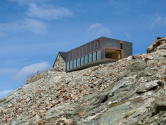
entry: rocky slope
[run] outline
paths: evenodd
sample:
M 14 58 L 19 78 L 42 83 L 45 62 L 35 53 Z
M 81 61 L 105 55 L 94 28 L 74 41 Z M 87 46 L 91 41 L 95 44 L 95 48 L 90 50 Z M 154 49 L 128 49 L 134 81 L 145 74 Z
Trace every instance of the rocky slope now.
M 105 64 L 78 71 L 68 73 L 52 71 L 51 70 L 27 80 L 27 84 L 10 93 L 9 95 L 0 100 L 0 124 L 9 125 L 47 125 L 111 125 L 142 124 L 152 125 L 166 124 L 166 38 L 162 38 L 152 43 L 152 44 L 148 49 L 148 54 L 142 54 L 126 58 L 113 63 Z

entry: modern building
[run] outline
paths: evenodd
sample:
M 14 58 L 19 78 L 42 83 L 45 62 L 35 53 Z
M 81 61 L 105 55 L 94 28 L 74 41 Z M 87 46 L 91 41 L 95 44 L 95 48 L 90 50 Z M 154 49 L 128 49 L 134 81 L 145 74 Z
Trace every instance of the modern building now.
M 53 66 L 54 69 L 70 72 L 71 71 L 83 69 L 88 67 L 100 64 L 112 62 L 116 61 L 120 59 L 125 58 L 131 55 L 132 55 L 132 44 L 133 43 L 120 40 L 113 39 L 111 38 L 101 37 L 97 39 L 85 44 L 81 46 L 71 50 L 67 52 L 59 52 Z

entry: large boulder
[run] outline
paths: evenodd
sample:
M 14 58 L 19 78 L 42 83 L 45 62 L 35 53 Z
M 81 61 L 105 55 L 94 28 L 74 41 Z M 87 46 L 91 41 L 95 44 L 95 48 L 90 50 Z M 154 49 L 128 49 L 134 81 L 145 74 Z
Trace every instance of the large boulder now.
M 157 50 L 157 48 L 161 48 L 159 47 L 163 45 L 161 44 L 166 44 L 166 37 L 161 37 L 159 38 L 150 45 L 147 49 L 147 53 L 149 53 L 153 52 Z

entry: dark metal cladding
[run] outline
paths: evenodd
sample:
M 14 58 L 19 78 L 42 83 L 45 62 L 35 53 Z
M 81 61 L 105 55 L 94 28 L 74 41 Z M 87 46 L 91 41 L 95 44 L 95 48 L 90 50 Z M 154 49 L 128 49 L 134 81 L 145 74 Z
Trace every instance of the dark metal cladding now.
M 132 43 L 128 42 L 123 42 L 123 47 L 124 57 L 127 58 L 127 57 L 132 55 Z
M 102 48 L 113 48 L 120 49 L 120 40 L 113 39 L 104 37 L 101 37 L 102 42 L 101 42 L 102 44 Z
M 94 40 L 88 43 L 74 49 L 67 52 L 67 56 L 66 60 L 67 62 L 76 58 L 78 58 L 82 56 L 86 55 L 97 50 L 98 50 L 102 48 L 102 44 L 100 38 L 95 40 Z
M 118 49 L 122 49 L 124 53 L 124 58 L 126 58 L 131 55 L 132 55 L 132 43 L 130 42 L 123 41 L 109 38 L 103 37 L 101 37 L 102 43 L 101 41 L 102 45 L 102 48 L 107 48 Z

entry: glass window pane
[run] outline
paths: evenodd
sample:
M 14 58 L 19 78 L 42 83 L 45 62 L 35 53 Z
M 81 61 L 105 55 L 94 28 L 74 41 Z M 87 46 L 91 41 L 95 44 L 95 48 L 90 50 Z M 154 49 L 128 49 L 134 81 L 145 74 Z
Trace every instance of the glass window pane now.
M 76 68 L 76 60 L 74 60 L 74 68 Z
M 92 62 L 92 54 L 93 53 L 89 54 L 89 63 Z
M 101 59 L 101 50 L 99 51 L 97 51 L 97 60 Z
M 93 61 L 96 61 L 96 52 L 94 52 L 93 55 Z
M 78 58 L 77 61 L 77 67 L 81 66 L 80 65 L 80 58 Z
M 70 70 L 71 68 L 71 62 L 69 62 L 70 64 Z
M 67 64 L 67 70 L 71 69 L 69 67 L 69 61 Z
M 85 64 L 89 63 L 88 62 L 88 55 L 86 55 L 85 58 Z
M 71 61 L 70 64 L 70 69 L 73 69 L 73 61 Z
M 108 58 L 115 59 L 119 59 L 117 58 L 121 56 L 119 55 L 117 55 L 117 51 L 114 49 L 105 49 L 105 57 Z M 119 52 L 119 54 L 120 54 L 120 53 Z
M 81 57 L 81 65 L 84 65 L 84 57 Z
M 117 50 L 117 58 L 120 59 L 121 59 L 121 51 L 119 50 Z

